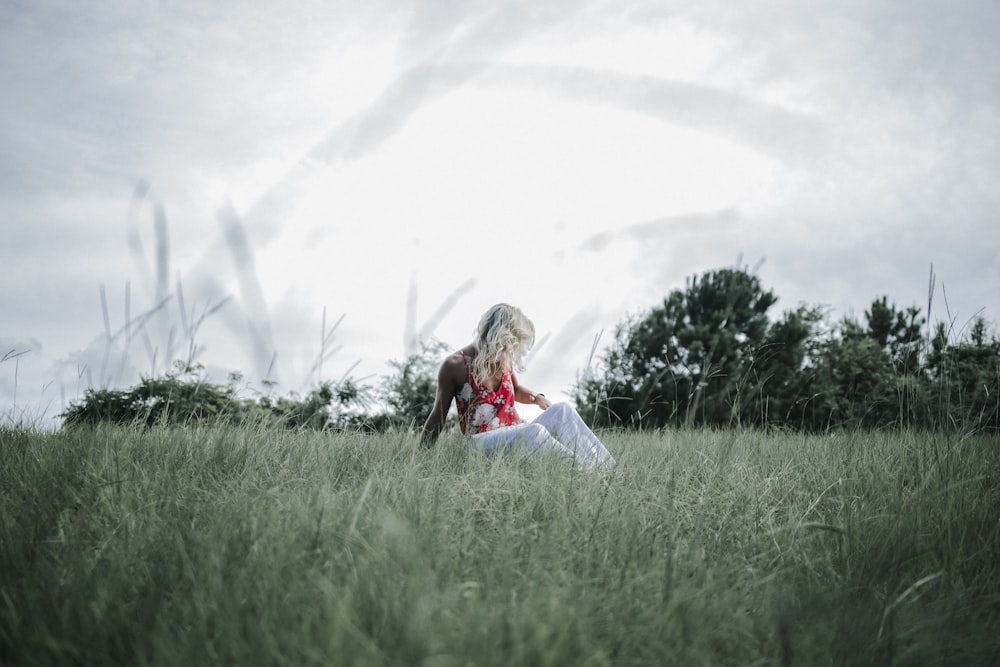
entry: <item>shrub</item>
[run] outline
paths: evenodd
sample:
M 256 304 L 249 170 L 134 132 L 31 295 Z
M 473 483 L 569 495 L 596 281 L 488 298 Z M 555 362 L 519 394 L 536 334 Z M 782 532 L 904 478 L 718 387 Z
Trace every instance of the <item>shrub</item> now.
M 156 424 L 169 425 L 214 422 L 251 423 L 260 422 L 293 428 L 326 429 L 348 420 L 346 409 L 356 404 L 364 404 L 367 398 L 366 389 L 348 378 L 336 383 L 326 382 L 315 388 L 302 398 L 295 394 L 275 399 L 267 395 L 255 400 L 239 397 L 235 385 L 241 376 L 232 374 L 228 385 L 220 385 L 207 382 L 202 375 L 202 367 L 178 363 L 172 372 L 163 377 L 142 379 L 138 385 L 127 390 L 109 389 L 88 389 L 81 401 L 72 403 L 62 415 L 66 427 L 103 423 L 152 425 Z

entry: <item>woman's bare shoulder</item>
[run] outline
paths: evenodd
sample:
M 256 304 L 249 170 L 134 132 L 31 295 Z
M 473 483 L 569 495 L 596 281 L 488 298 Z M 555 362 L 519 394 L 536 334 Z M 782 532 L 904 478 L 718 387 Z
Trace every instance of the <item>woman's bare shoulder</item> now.
M 464 382 L 467 368 L 466 365 L 466 359 L 463 355 L 463 351 L 456 351 L 446 357 L 443 361 L 440 368 L 439 375 L 442 379 L 446 377 L 452 379 L 457 383 Z

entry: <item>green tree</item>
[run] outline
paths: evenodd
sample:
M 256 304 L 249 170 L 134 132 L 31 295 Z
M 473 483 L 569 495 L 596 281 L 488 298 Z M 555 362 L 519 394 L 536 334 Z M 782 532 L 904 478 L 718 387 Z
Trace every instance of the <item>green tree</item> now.
M 817 396 L 810 411 L 810 428 L 817 430 L 850 427 L 872 427 L 885 424 L 895 420 L 893 382 L 894 375 L 886 352 L 855 320 L 845 318 L 824 342 L 817 366 Z
M 364 414 L 363 410 L 368 404 L 368 388 L 358 384 L 350 378 L 346 378 L 339 382 L 323 382 L 303 397 L 293 393 L 287 397 L 270 398 L 265 396 L 259 400 L 257 413 L 266 421 L 280 424 L 288 428 L 323 430 L 331 428 L 341 428 L 352 424 L 359 414 Z
M 604 354 L 602 367 L 581 377 L 574 391 L 574 398 L 581 413 L 595 425 L 660 427 L 671 424 L 729 424 L 741 421 L 744 406 L 741 394 L 747 386 L 755 354 L 767 341 L 769 326 L 767 311 L 776 301 L 775 295 L 761 286 L 758 278 L 741 269 L 725 268 L 688 278 L 685 289 L 672 291 L 662 303 L 641 317 L 631 319 L 618 326 L 611 348 Z
M 949 340 L 948 331 L 943 323 L 938 324 L 932 337 L 927 366 L 933 385 L 930 411 L 935 425 L 941 427 L 956 427 L 966 430 L 977 430 L 985 428 L 1000 430 L 1000 339 L 989 332 L 985 319 L 980 316 L 974 320 L 967 339 L 954 342 Z
M 818 352 L 817 331 L 824 315 L 818 308 L 803 305 L 794 310 L 787 311 L 776 321 L 770 325 L 762 344 L 754 350 L 752 362 L 748 367 L 746 381 L 742 391 L 741 415 L 743 423 L 750 425 L 786 426 L 804 428 L 811 424 L 810 413 L 818 393 L 815 363 Z
M 913 427 L 926 423 L 926 406 L 928 383 L 921 355 L 925 344 L 922 334 L 924 321 L 915 305 L 902 311 L 883 296 L 874 299 L 864 314 L 866 321 L 863 325 L 853 318 L 844 317 L 823 342 L 817 358 L 817 399 L 813 405 L 810 422 L 813 429 L 901 426 Z
M 378 394 L 385 406 L 381 411 L 355 415 L 343 423 L 344 427 L 379 432 L 419 428 L 430 413 L 436 396 L 438 371 L 447 346 L 440 341 L 433 340 L 422 343 L 420 351 L 410 355 L 403 360 L 393 360 L 388 363 L 394 369 L 392 374 L 383 378 Z
M 925 323 L 918 307 L 912 306 L 904 310 L 898 310 L 893 304 L 889 304 L 886 295 L 874 300 L 865 314 L 867 325 L 867 335 L 876 341 L 881 348 L 886 351 L 889 359 L 897 373 L 916 374 L 920 367 L 920 354 L 923 343 L 922 329 Z
M 390 421 L 395 425 L 405 427 L 422 425 L 431 411 L 436 397 L 438 372 L 446 345 L 438 340 L 422 343 L 421 350 L 402 361 L 392 360 L 390 364 L 395 372 L 384 380 L 383 393 L 387 404 Z

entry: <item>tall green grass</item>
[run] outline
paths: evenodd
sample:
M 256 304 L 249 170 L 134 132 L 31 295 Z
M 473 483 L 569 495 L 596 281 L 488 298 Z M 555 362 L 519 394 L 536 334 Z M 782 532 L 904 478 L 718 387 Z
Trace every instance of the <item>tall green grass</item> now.
M 605 434 L 619 466 L 605 477 L 581 473 L 558 461 L 487 457 L 446 436 L 433 450 L 420 450 L 414 436 L 332 434 L 212 427 L 134 429 L 105 427 L 49 433 L 0 430 L 0 664 L 23 664 L 692 665 L 705 664 L 996 664 L 1000 657 L 1000 443 L 997 438 L 897 433 L 813 436 L 721 431 Z

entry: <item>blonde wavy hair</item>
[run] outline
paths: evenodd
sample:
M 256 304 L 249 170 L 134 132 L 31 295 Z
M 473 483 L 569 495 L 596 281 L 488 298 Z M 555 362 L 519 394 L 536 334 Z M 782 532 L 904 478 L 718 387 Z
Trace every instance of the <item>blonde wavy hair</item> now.
M 476 382 L 480 384 L 508 369 L 522 371 L 524 358 L 535 342 L 535 332 L 533 324 L 520 309 L 502 302 L 487 310 L 481 318 L 476 330 L 475 344 L 477 352 L 471 364 L 471 371 Z

